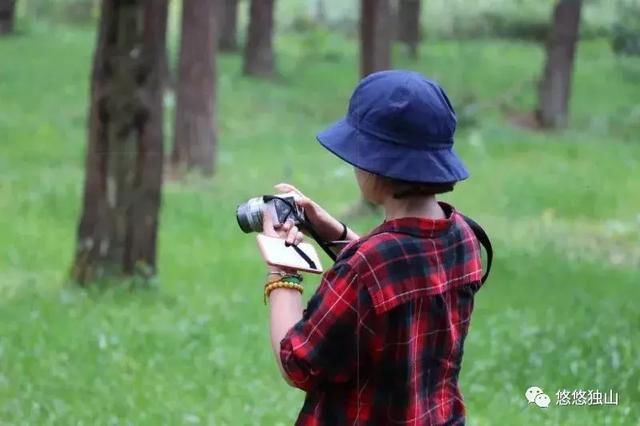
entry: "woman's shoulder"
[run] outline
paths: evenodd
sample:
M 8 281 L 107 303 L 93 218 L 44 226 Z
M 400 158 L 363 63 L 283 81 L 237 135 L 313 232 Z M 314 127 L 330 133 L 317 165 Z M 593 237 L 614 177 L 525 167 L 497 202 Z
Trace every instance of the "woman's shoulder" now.
M 391 256 L 397 255 L 401 255 L 402 251 L 401 247 L 404 239 L 402 235 L 382 232 L 366 235 L 357 240 L 350 243 L 339 253 L 337 261 L 348 265 L 355 270 L 360 270 L 362 266 L 372 267 L 370 265 L 381 263 Z
M 435 222 L 431 221 L 420 222 L 416 219 L 407 219 L 395 223 L 383 224 L 372 232 L 349 244 L 339 253 L 338 260 L 357 270 L 362 266 L 369 268 L 376 265 L 414 260 L 422 262 L 425 256 L 436 256 L 443 259 L 449 255 L 456 257 L 460 254 L 460 248 L 466 247 L 470 251 L 479 252 L 479 245 L 471 229 L 460 214 L 454 211 L 448 220 Z M 467 253 L 465 257 L 474 257 L 472 253 Z

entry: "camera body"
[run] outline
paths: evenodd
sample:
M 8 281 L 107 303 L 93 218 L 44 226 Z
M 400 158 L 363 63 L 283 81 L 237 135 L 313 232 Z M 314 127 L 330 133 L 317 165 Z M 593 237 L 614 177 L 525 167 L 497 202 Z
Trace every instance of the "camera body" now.
M 296 204 L 296 199 L 297 195 L 293 193 L 288 194 L 268 195 L 251 198 L 246 202 L 239 205 L 236 211 L 236 216 L 238 224 L 242 231 L 246 233 L 257 232 L 262 232 L 264 215 L 271 214 L 274 225 L 280 225 L 289 220 L 299 227 L 304 217 L 304 210 Z

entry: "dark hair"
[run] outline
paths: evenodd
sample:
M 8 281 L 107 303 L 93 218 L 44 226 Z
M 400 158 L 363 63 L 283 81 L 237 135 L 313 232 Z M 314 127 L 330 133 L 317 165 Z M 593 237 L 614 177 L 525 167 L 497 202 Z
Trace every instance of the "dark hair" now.
M 453 191 L 456 182 L 444 183 L 419 183 L 396 180 L 392 180 L 392 184 L 399 189 L 392 195 L 396 199 L 400 199 L 421 196 L 429 196 L 446 193 Z

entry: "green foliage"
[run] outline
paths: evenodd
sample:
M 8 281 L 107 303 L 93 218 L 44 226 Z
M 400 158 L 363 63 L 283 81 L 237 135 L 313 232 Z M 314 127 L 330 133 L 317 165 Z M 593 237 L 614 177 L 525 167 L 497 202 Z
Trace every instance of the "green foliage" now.
M 545 41 L 554 2 L 529 0 L 483 0 L 471 2 L 467 0 L 424 0 L 421 19 L 423 32 L 430 39 L 452 39 L 499 38 L 533 41 Z M 31 25 L 42 23 L 74 23 L 81 24 L 94 23 L 99 13 L 99 0 L 22 0 L 18 3 L 20 20 Z M 637 7 L 637 0 L 591 0 L 584 3 L 580 37 L 587 39 L 611 35 L 614 22 L 624 19 L 630 23 L 621 25 L 625 28 L 633 27 L 632 16 L 625 16 L 628 7 Z M 298 0 L 280 0 L 276 3 L 277 29 L 289 31 L 317 30 L 317 23 L 313 22 L 314 16 L 313 2 L 302 2 Z M 359 1 L 326 0 L 326 29 L 332 33 L 340 33 L 349 37 L 356 37 L 358 33 Z M 175 30 L 179 22 L 181 1 L 174 1 L 171 5 L 171 28 Z M 242 34 L 247 22 L 248 1 L 240 1 L 240 30 Z
M 478 1 L 458 0 L 423 0 L 421 23 L 423 32 L 427 39 L 459 39 L 500 38 L 540 42 L 546 39 L 554 5 L 554 1 L 518 0 L 482 0 Z M 609 0 L 592 0 L 584 2 L 580 35 L 582 39 L 591 39 L 610 35 L 617 11 L 617 3 Z M 325 0 L 327 13 L 327 25 L 331 30 L 352 36 L 357 36 L 359 6 L 357 1 L 347 2 L 340 0 Z M 295 21 L 312 19 L 312 12 L 299 7 L 300 2 L 296 0 L 282 0 L 280 4 L 279 25 L 289 28 Z
M 501 1 L 489 0 L 470 3 L 463 0 L 425 2 L 425 12 L 423 16 L 423 23 L 426 33 L 436 38 L 471 39 L 482 37 L 542 42 L 546 41 L 551 22 L 554 5 L 554 1 L 535 1 L 527 0 Z M 581 39 L 591 39 L 609 35 L 616 10 L 615 3 L 602 0 L 593 0 L 584 4 L 582 13 L 580 33 Z
M 467 35 L 471 37 L 485 36 L 508 39 L 531 41 L 542 43 L 547 39 L 550 28 L 550 20 L 548 16 L 538 15 L 539 16 L 521 13 L 507 13 L 497 10 L 497 11 L 485 11 L 478 20 L 478 27 L 475 31 L 473 30 Z
M 618 14 L 617 19 L 613 27 L 612 36 L 612 49 L 618 54 L 640 56 L 640 1 L 634 0 L 619 0 Z
M 99 14 L 100 4 L 100 0 L 20 0 L 20 3 L 24 3 L 20 7 L 21 15 L 28 21 L 43 21 L 74 24 L 89 24 L 96 23 Z
M 119 286 L 101 283 L 86 291 L 62 283 L 72 259 L 82 188 L 89 69 L 94 38 L 91 32 L 63 28 L 0 41 L 0 57 L 11 59 L 0 66 L 0 134 L 2 138 L 0 174 L 0 424 L 41 425 L 189 425 L 291 425 L 304 396 L 282 383 L 270 349 L 261 289 L 264 267 L 258 259 L 254 238 L 240 233 L 233 217 L 237 204 L 253 195 L 271 192 L 271 184 L 289 179 L 335 212 L 345 211 L 358 196 L 351 170 L 313 142 L 315 131 L 343 114 L 358 73 L 355 42 L 341 40 L 342 60 L 330 62 L 320 55 L 301 55 L 299 36 L 282 33 L 276 44 L 285 85 L 241 78 L 241 58 L 231 55 L 220 58 L 219 91 L 219 174 L 212 180 L 166 181 L 159 239 L 159 282 L 143 290 L 135 283 Z M 561 134 L 532 133 L 510 126 L 494 109 L 482 110 L 458 136 L 457 145 L 473 176 L 446 198 L 485 225 L 495 241 L 497 258 L 492 278 L 478 296 L 461 377 L 470 425 L 622 425 L 637 422 L 640 378 L 640 309 L 637 304 L 640 236 L 638 182 L 640 178 L 640 147 L 637 143 L 637 104 L 640 88 L 626 73 L 640 71 L 638 58 L 625 58 L 625 74 L 605 42 L 584 42 L 579 48 L 572 99 L 572 126 Z M 414 67 L 439 79 L 449 91 L 456 107 L 470 100 L 490 101 L 541 71 L 541 47 L 521 42 L 424 42 L 420 63 L 407 63 L 401 54 L 394 58 L 398 67 Z M 533 384 L 553 393 L 561 388 L 613 389 L 621 394 L 619 407 L 551 407 L 545 411 L 526 405 L 523 392 Z M 513 108 L 530 111 L 535 103 L 535 86 L 530 84 L 510 102 Z M 371 228 L 378 218 L 367 218 L 352 224 L 361 233 Z M 311 289 L 318 278 L 308 278 Z
M 309 66 L 313 66 L 317 61 L 330 62 L 338 62 L 349 56 L 351 52 L 344 51 L 344 38 L 321 25 L 316 24 L 311 21 L 298 20 L 295 25 L 295 33 L 284 37 L 285 42 L 281 49 L 281 53 L 297 59 L 297 68 L 303 68 Z

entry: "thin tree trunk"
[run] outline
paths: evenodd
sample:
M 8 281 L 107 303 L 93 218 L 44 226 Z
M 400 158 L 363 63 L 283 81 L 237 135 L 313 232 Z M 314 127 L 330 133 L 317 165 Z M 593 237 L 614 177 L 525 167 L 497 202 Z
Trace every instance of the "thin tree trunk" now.
M 406 47 L 410 57 L 414 60 L 418 58 L 418 49 L 421 37 L 420 28 L 421 0 L 399 0 L 398 26 L 399 34 L 399 39 Z
M 552 26 L 546 46 L 546 61 L 543 76 L 539 85 L 539 102 L 537 114 L 540 125 L 547 128 L 564 128 L 568 123 L 569 103 L 575 54 L 578 40 L 582 0 L 560 0 L 554 9 Z
M 394 41 L 399 40 L 401 30 L 399 28 L 399 10 L 400 6 L 399 3 L 403 0 L 389 0 L 389 35 L 392 45 Z
M 313 4 L 313 11 L 314 21 L 319 24 L 324 24 L 327 20 L 326 5 L 324 0 L 312 0 Z
M 361 76 L 364 77 L 374 72 L 391 68 L 391 25 L 389 0 L 361 0 L 360 38 L 361 42 L 360 54 L 361 58 Z
M 390 0 L 361 0 L 360 5 L 360 73 L 362 78 L 374 72 L 385 70 L 391 68 L 391 48 L 393 33 Z M 358 216 L 366 212 L 376 212 L 376 206 L 362 199 L 360 204 L 354 207 L 349 215 Z
M 152 13 L 146 1 L 103 0 L 101 16 L 91 78 L 91 96 L 88 123 L 88 146 L 82 211 L 78 228 L 75 260 L 71 274 L 73 279 L 82 284 L 98 279 L 136 275 L 148 278 L 156 274 L 156 250 L 158 217 L 161 201 L 163 150 L 162 94 L 158 64 L 164 47 L 154 21 L 160 17 Z
M 238 0 L 223 0 L 219 6 L 222 8 L 220 16 L 220 28 L 219 41 L 218 45 L 220 50 L 226 52 L 234 52 L 238 50 L 237 33 L 238 9 Z
M 154 30 L 159 38 L 158 43 L 165 47 L 160 54 L 159 62 L 158 64 L 162 86 L 164 89 L 172 87 L 172 80 L 167 49 L 167 30 L 169 10 L 169 0 L 151 0 L 148 5 L 149 13 L 157 18 L 152 20 L 149 24 L 156 26 Z
M 14 28 L 15 12 L 16 0 L 0 0 L 0 36 L 12 33 Z
M 93 0 L 69 0 L 62 5 L 64 17 L 67 22 L 83 24 L 89 23 L 92 21 L 95 3 Z
M 247 39 L 244 56 L 244 74 L 254 76 L 267 78 L 273 76 L 274 70 L 273 36 L 274 26 L 274 6 L 275 0 L 251 0 L 250 11 L 250 19 Z
M 211 0 L 183 0 L 183 11 L 177 89 L 177 97 L 174 145 L 172 155 L 173 166 L 177 169 L 196 169 L 206 175 L 212 175 L 214 171 L 216 144 L 215 100 L 216 90 L 216 27 L 217 23 L 215 2 Z

